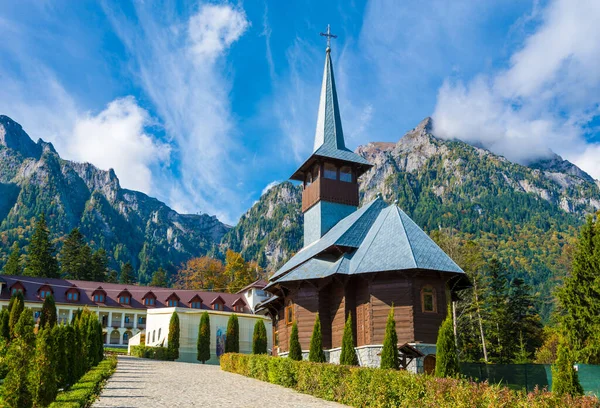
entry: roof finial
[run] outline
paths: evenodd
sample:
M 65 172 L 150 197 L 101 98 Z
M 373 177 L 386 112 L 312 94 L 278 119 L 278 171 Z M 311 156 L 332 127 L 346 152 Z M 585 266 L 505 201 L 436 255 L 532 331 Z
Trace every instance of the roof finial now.
M 328 23 L 327 31 L 326 33 L 322 33 L 321 31 L 320 36 L 328 37 L 327 38 L 327 47 L 326 52 L 330 52 L 330 42 L 331 38 L 337 38 L 337 35 L 335 35 L 331 34 L 330 30 L 330 26 Z

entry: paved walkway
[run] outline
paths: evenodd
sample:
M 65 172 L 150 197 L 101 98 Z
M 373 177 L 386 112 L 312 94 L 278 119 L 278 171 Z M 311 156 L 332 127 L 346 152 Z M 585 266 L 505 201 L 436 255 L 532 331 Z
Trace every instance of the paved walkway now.
M 342 407 L 342 405 L 326 401 L 279 386 L 238 375 L 221 371 L 218 366 L 157 361 L 124 356 L 119 358 L 116 372 L 109 380 L 100 397 L 93 406 L 97 408 L 106 407 L 119 407 L 124 408 L 161 406 L 162 407 L 254 407 L 260 408 L 281 407 Z

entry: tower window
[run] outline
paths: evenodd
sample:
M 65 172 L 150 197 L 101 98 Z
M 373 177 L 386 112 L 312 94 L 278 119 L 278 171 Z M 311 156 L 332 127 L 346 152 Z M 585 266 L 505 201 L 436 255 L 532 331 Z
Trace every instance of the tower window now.
M 324 166 L 324 177 L 328 179 L 331 179 L 336 180 L 337 178 L 337 170 L 336 166 L 332 164 L 326 163 Z
M 435 292 L 434 288 L 429 285 L 427 285 L 422 288 L 421 292 L 422 312 L 436 312 L 437 307 L 436 306 Z
M 284 310 L 284 314 L 286 325 L 290 325 L 293 323 L 294 319 L 294 315 L 293 304 L 291 300 L 288 300 L 287 305 Z
M 352 182 L 352 172 L 350 167 L 348 166 L 344 166 L 340 168 L 340 180 L 344 182 Z
M 306 176 L 306 186 L 307 186 L 311 185 L 313 180 L 312 179 L 312 173 L 308 173 Z

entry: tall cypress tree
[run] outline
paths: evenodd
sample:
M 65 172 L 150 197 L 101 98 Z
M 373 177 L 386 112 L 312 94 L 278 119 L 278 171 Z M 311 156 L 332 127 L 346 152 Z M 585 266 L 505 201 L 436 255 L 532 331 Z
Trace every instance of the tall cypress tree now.
M 22 269 L 20 259 L 20 248 L 18 242 L 15 241 L 12 247 L 12 250 L 7 262 L 3 269 L 3 273 L 6 275 L 22 275 Z
M 236 314 L 232 314 L 229 319 L 226 332 L 225 351 L 227 353 L 239 353 L 239 328 L 238 319 Z
M 30 389 L 34 406 L 39 407 L 44 407 L 50 405 L 56 397 L 57 389 L 56 367 L 53 363 L 52 358 L 54 351 L 52 345 L 51 330 L 49 327 L 40 329 L 36 337 L 35 352 L 31 366 L 36 368 L 32 369 L 30 375 Z
M 203 364 L 210 359 L 210 318 L 208 312 L 203 312 L 200 319 L 199 328 L 198 338 L 197 343 L 197 360 L 202 362 Z
M 168 338 L 168 349 L 169 357 L 173 360 L 179 359 L 180 334 L 180 329 L 179 318 L 177 312 L 175 311 L 172 316 L 170 320 Z
M 10 333 L 11 337 L 15 337 L 15 329 L 17 324 L 24 309 L 24 300 L 23 295 L 20 291 L 16 294 L 12 296 L 12 306 L 10 307 L 9 326 Z
M 342 348 L 340 358 L 340 364 L 345 365 L 358 365 L 358 358 L 354 347 L 354 343 L 352 327 L 352 317 L 349 313 L 344 329 L 342 343 Z
M 68 385 L 69 372 L 68 374 L 69 366 L 69 356 L 67 347 L 68 347 L 66 335 L 66 326 L 57 325 L 52 328 L 51 337 L 53 341 L 53 359 L 56 370 L 56 376 L 57 386 L 59 389 L 64 388 Z
M 77 333 L 73 324 L 68 324 L 65 328 L 64 338 L 65 338 L 65 350 L 67 364 L 65 367 L 65 372 L 67 373 L 66 384 L 71 385 L 75 383 L 78 379 L 78 373 L 80 364 L 80 360 L 77 336 Z
M 96 318 L 95 321 L 95 326 L 96 336 L 95 338 L 97 343 L 96 350 L 97 351 L 96 364 L 100 363 L 104 358 L 104 342 L 102 328 L 102 324 Z
M 288 356 L 291 360 L 302 361 L 302 350 L 300 345 L 297 325 L 295 321 L 293 321 L 289 342 L 289 351 Z
M 381 360 L 380 367 L 383 369 L 399 369 L 399 360 L 398 339 L 396 330 L 396 326 L 394 314 L 394 308 L 393 304 L 388 315 L 388 316 L 381 355 Z
M 458 360 L 455 340 L 453 328 L 452 314 L 450 308 L 448 308 L 447 315 L 439 330 L 436 346 L 436 356 L 435 377 L 456 377 L 460 372 Z
M 8 343 L 10 340 L 10 334 L 9 317 L 10 319 L 9 311 L 6 309 L 2 309 L 0 312 L 0 335 L 3 340 Z
M 561 323 L 566 332 L 566 336 L 570 345 L 573 349 L 578 362 L 590 364 L 600 364 L 600 348 L 597 344 L 600 331 L 600 279 L 597 274 L 600 269 L 600 218 L 588 217 L 586 224 L 582 227 L 580 237 L 578 241 L 573 259 L 570 276 L 565 278 L 563 287 L 558 291 L 558 297 L 562 312 Z
M 124 284 L 133 284 L 136 282 L 137 278 L 135 274 L 135 272 L 131 263 L 127 262 L 128 263 L 123 264 L 121 270 L 119 279 L 119 283 Z
M 34 324 L 31 309 L 26 309 L 20 315 L 18 321 L 15 325 L 14 330 L 14 337 L 9 347 L 6 358 L 8 366 L 8 372 L 3 385 L 3 401 L 7 407 L 16 408 L 30 407 L 32 403 L 30 388 L 29 376 L 31 365 L 31 357 L 34 350 L 35 340 L 35 336 L 33 332 Z
M 312 334 L 311 336 L 309 354 L 309 361 L 314 362 L 325 362 L 326 360 L 322 345 L 322 338 L 321 327 L 319 315 L 317 312 L 316 316 Z
M 39 323 L 39 327 L 45 327 L 47 324 L 51 328 L 55 326 L 57 322 L 57 311 L 54 299 L 52 295 L 48 295 L 44 300 L 41 311 Z
M 58 278 L 59 274 L 58 262 L 54 256 L 54 246 L 50 240 L 50 233 L 47 226 L 44 213 L 42 213 L 39 218 L 35 226 L 34 231 L 30 240 L 28 252 L 28 261 L 26 262 L 25 275 L 35 277 Z
M 265 325 L 263 319 L 258 319 L 254 326 L 253 339 L 253 354 L 267 354 L 267 334 Z
M 557 355 L 557 359 L 555 363 L 552 367 L 552 391 L 559 395 L 563 395 L 567 394 L 575 396 L 583 394 L 583 390 L 579 382 L 577 372 L 573 366 L 575 362 L 573 356 L 574 353 L 570 350 L 570 345 L 565 343 L 564 339 L 562 339 L 558 346 Z

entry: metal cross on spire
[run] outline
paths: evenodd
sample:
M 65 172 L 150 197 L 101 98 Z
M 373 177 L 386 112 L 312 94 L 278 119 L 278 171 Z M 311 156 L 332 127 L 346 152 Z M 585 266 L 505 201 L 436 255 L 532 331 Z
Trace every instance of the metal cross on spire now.
M 330 30 L 330 26 L 328 23 L 327 31 L 326 33 L 322 33 L 321 31 L 320 36 L 328 37 L 327 38 L 327 51 L 331 50 L 330 49 L 330 42 L 331 38 L 337 38 L 337 35 L 335 35 L 331 34 Z

